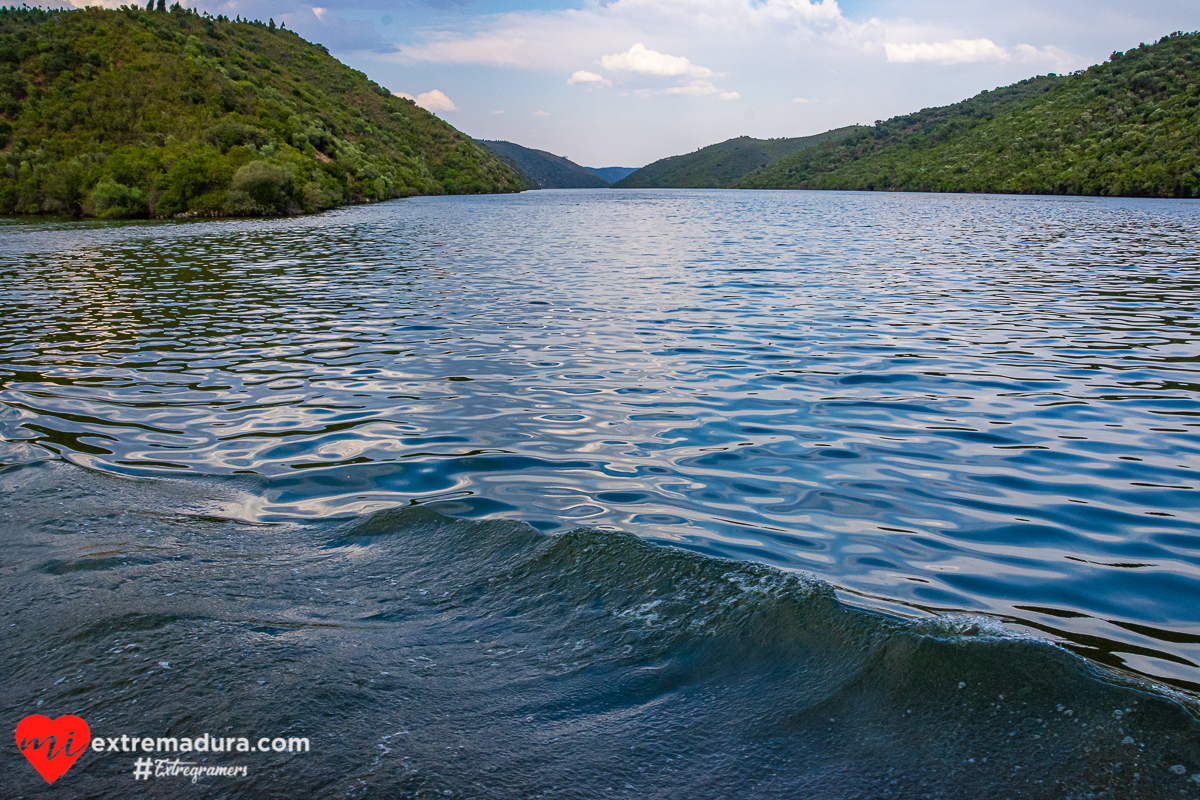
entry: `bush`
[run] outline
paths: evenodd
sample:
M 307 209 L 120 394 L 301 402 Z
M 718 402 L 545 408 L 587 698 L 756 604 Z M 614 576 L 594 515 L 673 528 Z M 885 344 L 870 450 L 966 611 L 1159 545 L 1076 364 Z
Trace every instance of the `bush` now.
M 96 185 L 91 194 L 91 203 L 95 216 L 104 219 L 113 219 L 145 216 L 148 212 L 145 194 L 139 189 L 126 186 L 111 179 L 105 179 Z
M 340 204 L 342 200 L 341 194 L 335 186 L 327 187 L 315 182 L 309 182 L 303 186 L 299 199 L 304 210 L 308 212 L 322 211 Z
M 205 130 L 204 137 L 207 141 L 217 147 L 220 152 L 225 153 L 235 146 L 254 145 L 260 147 L 270 143 L 273 138 L 269 132 L 260 128 L 244 124 L 231 120 L 225 120 Z
M 228 185 L 230 169 L 225 160 L 211 150 L 202 150 L 195 154 L 178 160 L 166 173 L 164 181 L 166 191 L 157 203 L 157 213 L 162 216 L 169 216 L 192 209 L 194 201 L 215 191 L 221 191 Z
M 292 187 L 291 175 L 281 166 L 259 160 L 250 162 L 239 169 L 233 177 L 233 187 L 228 194 L 227 211 L 233 214 L 277 214 L 286 212 L 291 197 Z
M 82 205 L 87 179 L 86 168 L 78 158 L 66 163 L 59 163 L 53 171 L 48 171 L 42 186 L 43 194 L 41 206 L 45 213 L 74 215 L 82 211 Z

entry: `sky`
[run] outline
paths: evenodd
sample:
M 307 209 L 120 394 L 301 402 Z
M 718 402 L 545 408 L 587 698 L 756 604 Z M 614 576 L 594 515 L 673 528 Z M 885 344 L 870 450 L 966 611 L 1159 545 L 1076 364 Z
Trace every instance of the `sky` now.
M 562 155 L 586 166 L 638 166 L 741 135 L 765 138 L 802 136 L 946 104 L 1038 74 L 1070 72 L 1175 31 L 1200 30 L 1199 0 L 672 0 L 316 0 L 318 7 L 301 0 L 191 0 L 184 3 L 210 13 L 280 21 L 396 93 L 406 95 L 473 138 L 506 140 Z

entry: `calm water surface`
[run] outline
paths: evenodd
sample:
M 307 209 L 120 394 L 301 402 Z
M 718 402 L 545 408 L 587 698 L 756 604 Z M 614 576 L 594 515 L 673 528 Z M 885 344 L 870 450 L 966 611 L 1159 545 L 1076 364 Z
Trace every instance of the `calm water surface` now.
M 992 615 L 1105 663 L 1192 691 L 1200 682 L 1200 203 L 1166 201 L 820 193 L 545 191 L 517 196 L 413 199 L 301 219 L 160 224 L 0 223 L 0 431 L 10 464 L 54 457 L 113 475 L 217 480 L 237 490 L 224 514 L 255 523 L 358 518 L 368 512 L 416 503 L 456 517 L 521 520 L 551 534 L 581 527 L 620 530 L 696 552 L 808 572 L 838 587 L 843 600 L 909 615 L 956 611 Z

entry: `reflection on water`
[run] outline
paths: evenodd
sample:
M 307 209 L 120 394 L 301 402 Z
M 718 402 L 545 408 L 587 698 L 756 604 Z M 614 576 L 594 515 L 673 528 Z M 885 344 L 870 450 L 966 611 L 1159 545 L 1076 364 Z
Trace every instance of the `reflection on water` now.
M 813 572 L 864 603 L 913 613 L 951 609 L 995 614 L 1061 639 L 1088 656 L 1188 688 L 1200 688 L 1200 503 L 1198 499 L 1200 204 L 1160 201 L 807 193 L 597 191 L 531 192 L 521 196 L 417 199 L 293 220 L 174 224 L 0 223 L 0 437 L 38 445 L 80 465 L 131 476 L 227 476 L 250 490 L 238 516 L 264 521 L 351 515 L 415 501 L 456 516 L 519 518 L 549 532 L 584 526 L 620 529 L 701 552 Z

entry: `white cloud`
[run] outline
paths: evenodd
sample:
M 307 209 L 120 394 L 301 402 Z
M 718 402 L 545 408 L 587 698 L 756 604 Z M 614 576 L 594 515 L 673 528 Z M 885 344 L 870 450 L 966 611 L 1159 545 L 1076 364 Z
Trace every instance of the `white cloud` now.
M 806 104 L 812 101 L 807 98 L 797 97 L 793 98 L 792 102 L 796 104 Z
M 888 63 L 992 63 L 1000 66 L 1035 62 L 1067 71 L 1087 62 L 1063 50 L 996 43 L 1005 32 L 1012 33 L 1011 15 L 957 14 L 957 22 L 937 14 L 918 19 L 907 17 L 848 19 L 835 0 L 590 0 L 577 8 L 517 11 L 462 16 L 463 24 L 448 29 L 416 28 L 416 38 L 399 45 L 396 52 L 382 60 L 404 63 L 464 64 L 573 73 L 570 85 L 604 85 L 602 81 L 575 79 L 581 72 L 595 75 L 599 72 L 580 68 L 580 57 L 604 67 L 613 83 L 639 76 L 647 78 L 717 78 L 715 71 L 674 53 L 685 49 L 694 57 L 706 59 L 716 52 L 729 65 L 759 60 L 763 52 L 773 52 L 786 62 L 826 61 L 843 53 L 847 58 L 885 51 Z M 313 13 L 327 24 L 335 12 L 314 6 Z M 987 32 L 994 38 L 969 38 Z M 662 51 L 644 46 L 650 40 Z
M 490 112 L 494 115 L 501 115 L 505 113 L 505 111 L 503 110 L 495 110 L 492 112 Z
M 643 42 L 650 40 L 687 47 L 716 43 L 725 51 L 738 42 L 748 43 L 752 50 L 778 45 L 791 37 L 806 41 L 815 36 L 858 36 L 861 27 L 845 19 L 836 0 L 613 0 L 584 3 L 582 8 L 546 11 L 526 10 L 476 17 L 467 29 L 428 31 L 420 39 L 399 46 L 399 52 L 388 60 L 411 63 L 467 64 L 526 69 L 575 71 L 581 58 L 598 59 L 606 70 L 660 77 L 715 77 L 712 70 L 692 63 L 688 58 L 648 49 Z M 622 53 L 613 49 L 626 47 L 630 41 L 640 42 Z
M 1068 72 L 1080 66 L 1080 58 L 1060 48 L 1052 46 L 1047 46 L 1040 49 L 1027 44 L 1019 44 L 1014 48 L 1014 55 L 1017 60 L 1024 63 L 1039 63 L 1053 66 L 1059 71 Z
M 605 69 L 624 76 L 624 81 L 644 84 L 633 92 L 643 98 L 666 95 L 703 96 L 718 94 L 724 100 L 738 99 L 740 95 L 735 92 L 722 92 L 710 79 L 720 76 L 711 69 L 693 63 L 686 57 L 670 55 L 649 49 L 639 42 L 634 44 L 625 52 L 602 56 L 600 61 Z M 595 74 L 581 71 L 572 77 Z M 670 79 L 675 79 L 675 85 L 662 85 Z
M 529 68 L 544 68 L 550 66 L 542 57 L 541 48 L 535 47 L 526 37 L 531 32 L 506 30 L 459 38 L 451 34 L 442 34 L 433 41 L 414 46 L 401 46 L 397 60 L 404 62 L 425 62 L 449 64 L 473 64 L 502 67 Z
M 394 96 L 414 101 L 419 106 L 431 112 L 440 112 L 457 111 L 457 107 L 449 97 L 437 88 L 421 94 L 415 97 L 402 92 L 393 92 Z
M 636 90 L 637 95 L 645 98 L 664 95 L 703 96 L 717 94 L 721 91 L 709 80 L 697 80 L 682 85 L 666 87 L 644 88 Z
M 525 10 L 478 17 L 470 28 L 426 33 L 419 39 L 399 46 L 398 52 L 385 59 L 402 63 L 466 64 L 532 70 L 561 70 L 570 75 L 567 85 L 592 87 L 617 85 L 624 91 L 644 98 L 669 95 L 731 99 L 737 92 L 716 84 L 723 75 L 678 53 L 682 49 L 705 54 L 720 53 L 724 61 L 760 60 L 764 53 L 774 51 L 791 61 L 827 58 L 839 52 L 852 59 L 883 48 L 883 42 L 945 41 L 958 31 L 919 25 L 892 25 L 873 18 L 858 23 L 848 20 L 835 0 L 610 0 L 584 3 L 581 8 L 547 11 Z M 890 44 L 888 60 L 920 60 L 924 45 Z M 580 56 L 594 62 L 603 69 L 581 69 Z
M 547 112 L 539 110 L 540 111 L 533 112 L 532 116 L 539 117 L 547 117 L 551 115 Z
M 946 42 L 922 43 L 885 43 L 884 48 L 889 62 L 907 63 L 922 62 L 933 62 L 945 64 L 972 63 L 991 61 L 1003 61 L 1011 58 L 1008 52 L 989 39 L 981 38 L 972 40 L 956 39 Z
M 604 78 L 600 75 L 596 73 L 583 70 L 578 70 L 571 75 L 567 82 L 568 85 L 585 84 L 598 84 L 610 86 L 612 85 L 611 81 Z
M 612 71 L 633 73 L 652 76 L 686 76 L 694 78 L 710 78 L 715 75 L 710 69 L 693 64 L 686 57 L 667 55 L 647 48 L 641 43 L 635 43 L 624 53 L 602 56 L 600 62 L 605 69 Z
M 836 21 L 844 18 L 836 0 L 823 0 L 817 3 L 808 2 L 808 0 L 769 0 L 763 7 L 787 17 L 797 16 L 801 19 L 814 22 L 829 21 Z

